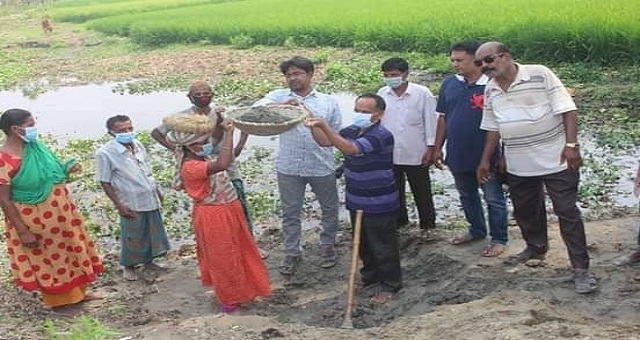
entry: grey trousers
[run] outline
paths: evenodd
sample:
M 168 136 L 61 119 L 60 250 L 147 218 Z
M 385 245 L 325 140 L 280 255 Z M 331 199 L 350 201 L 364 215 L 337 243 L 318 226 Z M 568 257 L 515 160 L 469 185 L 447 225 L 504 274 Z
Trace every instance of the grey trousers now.
M 282 224 L 285 250 L 285 255 L 298 256 L 301 254 L 301 246 L 300 242 L 301 234 L 301 216 L 306 185 L 309 184 L 319 203 L 322 211 L 321 222 L 322 230 L 320 234 L 320 240 L 321 246 L 334 246 L 338 225 L 338 198 L 336 178 L 333 173 L 327 176 L 313 177 L 307 177 L 287 175 L 281 173 L 277 173 L 278 188 L 283 210 L 283 220 Z

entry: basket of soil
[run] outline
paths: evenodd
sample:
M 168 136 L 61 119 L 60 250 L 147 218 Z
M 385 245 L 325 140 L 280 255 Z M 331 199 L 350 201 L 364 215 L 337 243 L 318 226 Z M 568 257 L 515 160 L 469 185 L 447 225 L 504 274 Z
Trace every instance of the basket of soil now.
M 304 120 L 308 112 L 300 107 L 289 105 L 270 105 L 268 106 L 246 107 L 239 108 L 226 113 L 226 117 L 233 121 L 235 126 L 243 132 L 254 135 L 265 136 L 278 135 L 292 128 Z

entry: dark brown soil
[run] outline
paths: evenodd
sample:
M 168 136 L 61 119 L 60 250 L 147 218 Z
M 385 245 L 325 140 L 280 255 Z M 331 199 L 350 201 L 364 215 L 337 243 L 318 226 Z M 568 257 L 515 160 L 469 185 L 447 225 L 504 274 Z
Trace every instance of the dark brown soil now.
M 285 123 L 293 119 L 289 116 L 284 115 L 277 111 L 282 111 L 283 109 L 276 110 L 271 108 L 267 106 L 260 106 L 253 108 L 236 119 L 243 122 L 260 123 L 265 123 L 280 124 Z

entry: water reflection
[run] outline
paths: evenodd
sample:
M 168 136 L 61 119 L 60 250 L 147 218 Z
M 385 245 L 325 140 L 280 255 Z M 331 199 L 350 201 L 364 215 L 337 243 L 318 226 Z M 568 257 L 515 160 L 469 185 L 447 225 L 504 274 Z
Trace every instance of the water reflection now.
M 94 84 L 70 87 L 65 87 L 45 92 L 35 98 L 31 98 L 26 94 L 16 91 L 0 91 L 0 111 L 12 108 L 22 108 L 31 111 L 37 120 L 39 131 L 64 138 L 94 138 L 99 137 L 106 133 L 105 122 L 108 117 L 118 114 L 125 114 L 131 117 L 137 130 L 151 130 L 159 124 L 162 118 L 169 114 L 183 110 L 190 106 L 185 92 L 160 91 L 142 95 L 120 94 L 112 91 L 116 84 Z M 347 93 L 338 93 L 336 96 L 344 113 L 352 112 L 354 96 Z M 272 145 L 274 138 L 266 137 L 253 137 L 249 140 L 255 143 Z M 345 122 L 350 122 L 350 117 L 345 113 Z
M 108 83 L 69 87 L 65 87 L 45 92 L 34 98 L 28 92 L 8 91 L 0 91 L 0 111 L 12 108 L 23 108 L 32 112 L 37 119 L 39 131 L 57 136 L 63 141 L 68 138 L 96 138 L 106 134 L 105 122 L 107 118 L 116 114 L 125 114 L 131 117 L 137 130 L 150 130 L 157 126 L 165 115 L 186 109 L 190 105 L 185 92 L 161 91 L 139 95 L 114 93 L 113 88 L 118 84 Z M 634 206 L 638 199 L 631 196 L 632 176 L 640 150 L 636 150 L 627 155 L 615 158 L 614 164 L 620 166 L 624 174 L 615 189 L 615 199 L 619 206 Z M 351 121 L 355 95 L 348 93 L 336 93 L 332 95 L 338 100 L 343 116 L 343 125 L 348 125 Z M 251 136 L 247 146 L 264 146 L 273 147 L 277 146 L 277 137 L 269 137 Z M 455 195 L 449 171 L 434 173 L 435 181 L 444 184 L 448 191 Z M 593 148 L 598 149 L 594 143 Z

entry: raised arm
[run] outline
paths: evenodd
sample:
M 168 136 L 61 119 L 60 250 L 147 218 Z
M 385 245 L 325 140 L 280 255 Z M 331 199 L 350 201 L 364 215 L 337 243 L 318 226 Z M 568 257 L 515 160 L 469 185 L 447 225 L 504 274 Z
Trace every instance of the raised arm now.
M 355 155 L 359 153 L 359 150 L 356 144 L 351 140 L 346 139 L 341 136 L 332 129 L 324 119 L 311 117 L 306 119 L 305 124 L 311 128 L 315 140 L 320 144 L 318 138 L 317 140 L 316 135 L 320 135 L 327 139 L 329 144 L 324 146 L 334 146 L 342 152 L 347 155 Z M 319 130 L 317 131 L 314 134 L 314 130 Z

